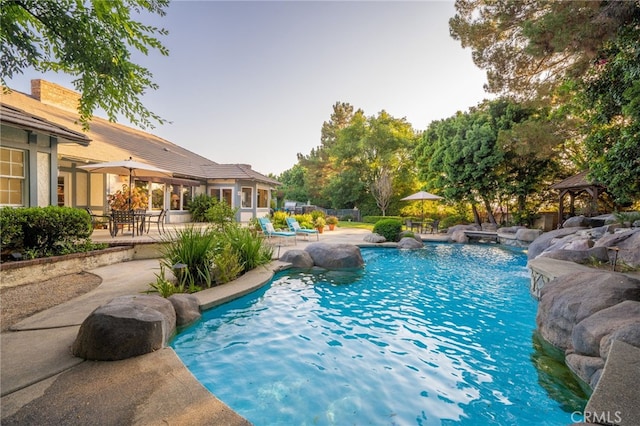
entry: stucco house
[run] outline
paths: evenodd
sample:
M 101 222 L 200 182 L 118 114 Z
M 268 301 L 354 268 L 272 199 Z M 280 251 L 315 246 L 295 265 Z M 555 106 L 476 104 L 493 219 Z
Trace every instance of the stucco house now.
M 108 196 L 128 184 L 128 176 L 94 173 L 78 168 L 88 164 L 124 160 L 130 158 L 172 172 L 173 177 L 157 178 L 136 178 L 134 185 L 148 194 L 150 211 L 167 209 L 167 222 L 178 223 L 191 221 L 186 207 L 187 203 L 194 195 L 205 193 L 224 200 L 234 208 L 238 208 L 237 220 L 244 223 L 254 217 L 261 217 L 269 212 L 272 194 L 279 182 L 255 171 L 248 164 L 220 164 L 201 156 L 178 145 L 149 133 L 96 117 L 91 122 L 89 131 L 83 132 L 79 124 L 76 109 L 80 94 L 46 80 L 31 80 L 31 94 L 15 91 L 1 94 L 0 139 L 0 206 L 34 206 L 61 205 L 80 208 L 88 207 L 97 212 L 108 212 Z

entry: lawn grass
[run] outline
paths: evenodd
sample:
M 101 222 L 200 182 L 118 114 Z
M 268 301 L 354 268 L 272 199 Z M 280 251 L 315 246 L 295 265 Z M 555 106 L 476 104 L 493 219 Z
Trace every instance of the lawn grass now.
M 339 221 L 337 226 L 343 228 L 349 228 L 362 229 L 373 230 L 374 224 L 360 222 L 346 221 Z

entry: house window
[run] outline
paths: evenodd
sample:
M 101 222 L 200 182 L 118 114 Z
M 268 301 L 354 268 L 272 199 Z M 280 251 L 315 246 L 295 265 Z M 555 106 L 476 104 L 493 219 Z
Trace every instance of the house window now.
M 24 194 L 25 176 L 25 151 L 6 148 L 0 148 L 0 205 L 23 206 L 24 202 L 23 198 Z
M 183 186 L 182 189 L 182 210 L 186 210 L 189 203 L 192 199 L 193 189 L 192 187 Z
M 252 193 L 253 189 L 250 187 L 242 187 L 241 190 L 241 207 L 244 208 L 252 208 Z
M 180 186 L 176 185 L 172 185 L 168 188 L 170 188 L 170 209 L 173 210 L 180 210 L 180 203 L 181 199 L 180 194 Z
M 226 202 L 228 206 L 233 207 L 232 199 L 233 189 L 231 188 L 214 188 L 209 190 L 212 197 L 213 197 L 218 201 L 222 201 L 222 200 Z
M 164 199 L 165 185 L 157 183 L 151 183 L 151 210 L 159 210 L 164 209 Z
M 258 189 L 257 192 L 257 207 L 260 208 L 267 208 L 268 206 L 268 190 L 264 189 Z

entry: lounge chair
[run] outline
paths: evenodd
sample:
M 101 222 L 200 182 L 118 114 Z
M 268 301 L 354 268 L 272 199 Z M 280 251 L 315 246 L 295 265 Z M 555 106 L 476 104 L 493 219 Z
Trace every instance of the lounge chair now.
M 268 218 L 258 218 L 263 233 L 268 237 L 266 238 L 270 239 L 273 237 L 289 238 L 293 237 L 295 245 L 296 241 L 296 233 L 288 231 L 280 231 L 276 230 L 271 222 Z
M 301 227 L 297 220 L 293 217 L 287 217 L 286 222 L 288 226 L 290 231 L 294 232 L 297 234 L 305 235 L 307 239 L 311 235 L 315 234 L 319 241 L 319 234 L 318 230 L 314 229 L 306 229 Z

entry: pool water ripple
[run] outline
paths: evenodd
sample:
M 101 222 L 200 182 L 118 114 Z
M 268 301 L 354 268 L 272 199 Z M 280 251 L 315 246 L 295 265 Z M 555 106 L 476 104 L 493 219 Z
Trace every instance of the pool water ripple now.
M 405 251 L 384 249 L 362 250 L 367 264 L 365 272 L 312 274 L 293 271 L 277 275 L 270 286 L 205 313 L 203 321 L 177 336 L 172 345 L 185 364 L 210 391 L 256 425 L 293 424 L 441 424 L 550 425 L 570 423 L 570 413 L 564 412 L 537 383 L 538 377 L 531 360 L 536 303 L 529 295 L 524 255 L 495 247 L 464 245 L 431 245 L 423 250 Z

